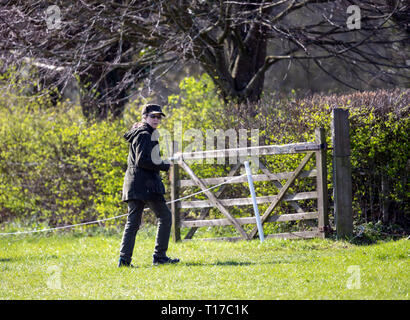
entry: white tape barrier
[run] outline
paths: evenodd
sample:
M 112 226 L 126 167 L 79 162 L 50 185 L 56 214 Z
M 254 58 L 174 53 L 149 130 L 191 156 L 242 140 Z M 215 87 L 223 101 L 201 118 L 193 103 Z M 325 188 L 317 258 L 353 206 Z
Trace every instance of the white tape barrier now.
M 70 225 L 51 228 L 45 229 L 36 230 L 22 231 L 6 233 L 0 233 L 0 236 L 5 235 L 10 235 L 27 234 L 41 232 L 45 232 L 63 229 L 71 228 L 79 226 L 88 225 L 103 222 L 105 221 L 117 219 L 128 215 L 128 213 L 120 215 L 114 217 L 97 220 L 93 221 Z M 243 177 L 246 174 L 238 176 L 204 190 L 185 196 L 178 199 L 167 202 L 165 204 L 169 204 L 183 200 L 205 192 L 213 189 L 225 184 L 230 183 L 230 182 Z M 149 209 L 150 208 L 145 208 L 144 211 Z
M 248 183 L 252 199 L 255 216 L 259 235 L 260 241 L 263 242 L 264 240 L 264 233 L 263 229 L 256 199 L 256 195 L 253 182 L 251 170 L 248 161 L 245 161 L 244 164 L 248 180 Z

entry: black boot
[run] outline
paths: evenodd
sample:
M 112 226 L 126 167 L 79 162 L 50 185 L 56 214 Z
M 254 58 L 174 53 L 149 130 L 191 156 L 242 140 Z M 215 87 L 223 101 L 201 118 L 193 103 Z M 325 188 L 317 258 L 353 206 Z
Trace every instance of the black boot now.
M 135 266 L 130 263 L 132 262 L 127 262 L 127 261 L 120 257 L 118 263 L 118 267 L 126 267 L 135 268 Z
M 181 261 L 178 259 L 172 259 L 166 256 L 159 257 L 155 255 L 153 255 L 153 265 L 168 264 L 175 264 L 179 262 Z

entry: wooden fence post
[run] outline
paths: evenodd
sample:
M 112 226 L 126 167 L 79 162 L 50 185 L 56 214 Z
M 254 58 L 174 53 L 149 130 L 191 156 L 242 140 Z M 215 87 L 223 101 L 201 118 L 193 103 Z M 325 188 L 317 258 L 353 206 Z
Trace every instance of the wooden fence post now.
M 177 202 L 172 202 L 179 198 L 179 166 L 176 161 L 170 166 L 170 188 L 171 198 L 172 204 L 171 202 L 172 224 L 172 228 L 171 232 L 173 241 L 177 242 L 181 240 L 180 229 L 180 213 L 179 206 Z
M 328 215 L 328 199 L 327 176 L 327 171 L 326 148 L 326 143 L 325 128 L 317 128 L 315 132 L 315 139 L 317 144 L 321 146 L 320 150 L 316 151 L 316 157 L 317 179 L 317 194 L 318 216 L 318 226 L 321 238 L 325 238 L 328 230 L 327 229 L 329 224 Z
M 335 108 L 333 111 L 332 135 L 333 143 L 333 159 L 334 181 L 334 195 L 335 223 L 338 238 L 347 238 L 353 236 L 352 184 L 350 154 L 349 123 L 349 112 L 347 109 Z

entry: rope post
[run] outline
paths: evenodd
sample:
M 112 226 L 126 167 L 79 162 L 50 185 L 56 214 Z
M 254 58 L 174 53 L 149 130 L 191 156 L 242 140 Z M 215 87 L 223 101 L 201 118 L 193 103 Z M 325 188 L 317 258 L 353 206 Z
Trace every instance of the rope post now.
M 335 223 L 338 238 L 350 238 L 353 234 L 352 184 L 350 153 L 349 124 L 349 109 L 334 108 L 333 113 L 332 133 L 333 143 L 334 193 Z
M 245 161 L 244 164 L 248 180 L 249 187 L 252 198 L 253 206 L 257 225 L 259 237 L 261 242 L 265 241 L 264 240 L 264 236 L 263 227 L 261 221 L 257 203 L 256 198 L 256 196 L 253 183 L 252 175 L 249 164 L 249 161 Z
M 180 212 L 179 205 L 176 201 L 179 197 L 179 166 L 176 160 L 171 160 L 173 163 L 170 168 L 170 187 L 171 203 L 172 223 L 172 227 L 171 232 L 173 241 L 176 242 L 181 241 L 180 226 Z
M 326 137 L 324 128 L 316 128 L 315 135 L 316 143 L 321 146 L 320 150 L 316 151 L 316 160 L 317 178 L 316 176 L 318 199 L 318 219 L 319 237 L 325 238 L 327 234 L 329 225 L 328 210 L 328 199 L 327 176 L 327 170 L 326 147 Z

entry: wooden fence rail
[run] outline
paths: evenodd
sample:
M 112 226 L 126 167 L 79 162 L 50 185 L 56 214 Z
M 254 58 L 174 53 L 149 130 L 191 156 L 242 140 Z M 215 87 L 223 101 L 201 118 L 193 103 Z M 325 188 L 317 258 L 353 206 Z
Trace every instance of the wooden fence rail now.
M 317 226 L 309 231 L 300 231 L 296 232 L 266 235 L 266 237 L 304 238 L 319 237 L 325 237 L 328 223 L 327 176 L 325 133 L 324 128 L 316 129 L 315 142 L 296 143 L 294 144 L 265 146 L 184 153 L 174 156 L 178 160 L 171 168 L 170 174 L 171 190 L 171 201 L 179 198 L 181 188 L 195 186 L 200 188 L 207 197 L 207 200 L 194 200 L 173 202 L 171 208 L 173 219 L 173 228 L 172 233 L 174 242 L 181 240 L 180 227 L 191 228 L 184 239 L 191 239 L 199 227 L 222 226 L 233 225 L 241 237 L 226 237 L 218 239 L 225 240 L 253 239 L 258 231 L 256 225 L 249 233 L 244 230 L 243 225 L 256 224 L 255 216 L 236 218 L 227 209 L 232 206 L 239 206 L 252 205 L 252 199 L 248 196 L 244 198 L 221 199 L 219 198 L 229 184 L 247 183 L 247 176 L 235 176 L 244 161 L 238 161 L 229 172 L 228 176 L 202 179 L 197 176 L 187 163 L 187 160 L 194 160 L 225 157 L 232 159 L 244 159 L 248 157 L 258 157 L 259 167 L 264 174 L 253 175 L 254 181 L 270 181 L 280 190 L 277 195 L 260 196 L 256 198 L 258 204 L 271 203 L 261 216 L 261 223 L 303 220 L 317 220 Z M 294 172 L 271 173 L 259 157 L 270 155 L 297 154 L 295 153 L 307 153 Z M 297 178 L 316 178 L 317 191 L 301 192 L 292 195 L 287 191 Z M 305 212 L 297 202 L 298 200 L 317 199 L 317 211 L 311 212 Z M 287 201 L 296 211 L 295 213 L 278 215 L 273 213 L 281 201 Z M 181 209 L 200 209 L 198 220 L 181 220 Z M 226 217 L 222 219 L 205 219 L 214 206 Z M 310 170 L 303 170 L 307 164 L 314 155 L 316 159 L 316 169 Z M 223 184 L 215 194 L 209 190 L 209 186 Z M 191 179 L 180 179 L 180 169 L 184 170 Z M 280 181 L 287 180 L 283 186 Z

